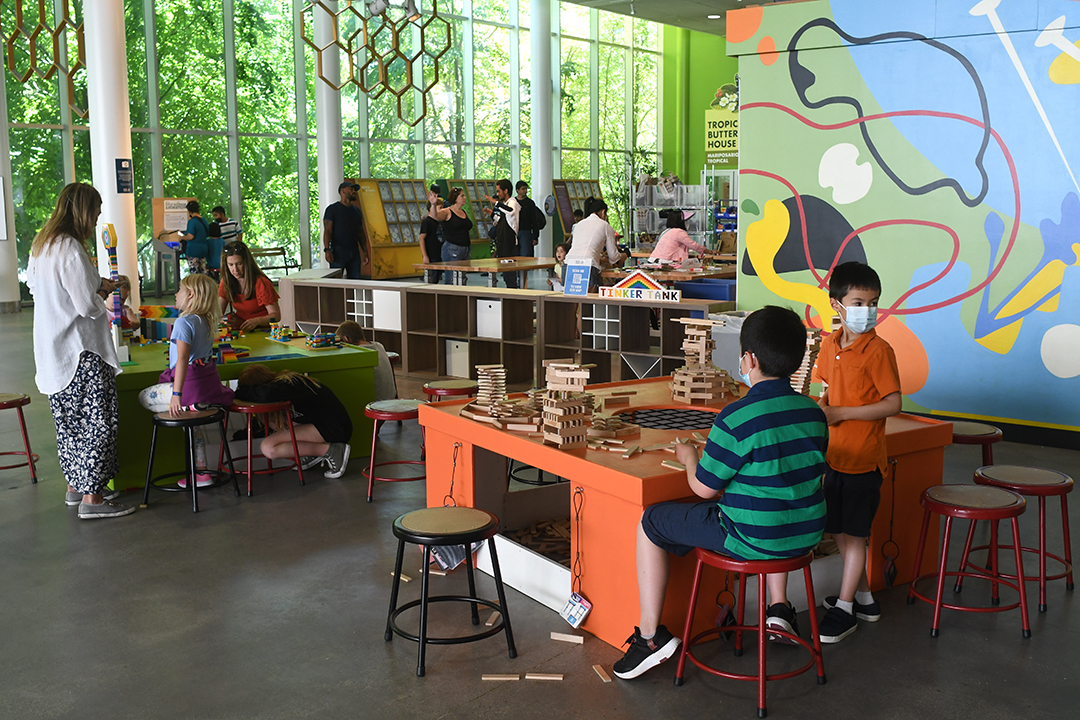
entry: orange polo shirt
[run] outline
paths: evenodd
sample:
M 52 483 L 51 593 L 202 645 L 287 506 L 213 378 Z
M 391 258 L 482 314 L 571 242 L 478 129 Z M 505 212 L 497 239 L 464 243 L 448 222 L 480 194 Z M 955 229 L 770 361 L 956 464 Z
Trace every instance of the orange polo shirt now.
M 849 347 L 841 348 L 842 329 L 838 329 L 823 340 L 811 380 L 819 380 L 828 386 L 829 405 L 837 407 L 856 407 L 874 404 L 890 394 L 901 391 L 897 362 L 892 348 L 872 330 L 861 335 Z M 847 420 L 830 427 L 826 463 L 836 471 L 851 474 L 867 473 L 879 468 L 884 474 L 887 463 L 885 432 L 886 419 L 873 421 Z

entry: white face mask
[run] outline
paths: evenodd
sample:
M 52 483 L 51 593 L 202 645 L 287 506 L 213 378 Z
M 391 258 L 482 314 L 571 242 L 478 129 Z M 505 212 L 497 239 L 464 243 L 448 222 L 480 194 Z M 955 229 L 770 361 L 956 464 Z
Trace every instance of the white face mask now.
M 850 331 L 856 334 L 862 334 L 875 327 L 877 318 L 877 306 L 854 306 L 850 307 L 844 306 L 846 317 L 843 321 Z
M 749 387 L 752 387 L 753 384 L 750 378 L 749 372 L 745 373 L 742 372 L 742 357 L 745 357 L 745 353 L 740 359 L 739 371 L 740 377 L 743 383 Z

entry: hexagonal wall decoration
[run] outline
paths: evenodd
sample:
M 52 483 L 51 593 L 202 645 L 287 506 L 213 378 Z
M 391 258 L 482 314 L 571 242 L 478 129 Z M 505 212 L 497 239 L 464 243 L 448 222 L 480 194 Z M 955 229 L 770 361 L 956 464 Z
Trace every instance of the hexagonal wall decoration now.
M 48 23 L 46 0 L 36 0 L 36 17 L 31 2 L 27 0 L 14 0 L 15 20 L 14 26 L 0 27 L 0 35 L 3 39 L 7 67 L 18 82 L 25 83 L 34 75 L 48 81 L 58 70 L 66 79 L 69 107 L 78 117 L 86 119 L 88 111 L 75 105 L 74 79 L 78 72 L 85 68 L 85 52 L 83 22 L 77 24 L 73 21 L 70 0 L 64 0 L 55 27 L 51 27 Z M 25 70 L 19 68 L 16 58 L 16 49 L 22 50 L 28 59 L 28 64 Z M 40 48 L 51 46 L 51 56 L 40 53 Z M 74 63 L 70 59 L 73 43 L 75 48 Z M 66 41 L 66 53 L 62 45 L 62 39 Z

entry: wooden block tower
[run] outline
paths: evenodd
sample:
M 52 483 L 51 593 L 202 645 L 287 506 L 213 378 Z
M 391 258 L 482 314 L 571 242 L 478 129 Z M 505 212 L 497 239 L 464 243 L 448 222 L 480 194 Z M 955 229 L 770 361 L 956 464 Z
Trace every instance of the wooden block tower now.
M 590 375 L 589 369 L 574 362 L 561 361 L 545 361 L 547 389 L 543 401 L 542 427 L 544 436 L 544 444 L 554 446 L 560 449 L 586 448 L 588 428 L 585 423 L 592 415 L 587 405 L 584 390 Z
M 791 384 L 795 391 L 807 396 L 810 394 L 811 372 L 816 363 L 821 345 L 821 330 L 816 328 L 808 328 L 807 333 L 807 344 L 803 360 L 799 368 L 791 377 Z
M 712 338 L 712 327 L 725 325 L 724 320 L 715 320 L 683 317 L 673 319 L 684 325 L 685 335 L 682 347 L 686 364 L 674 372 L 671 387 L 673 401 L 694 405 L 707 405 L 725 398 L 728 393 L 734 394 L 737 388 L 736 383 L 725 371 L 712 365 L 711 359 L 715 344 Z

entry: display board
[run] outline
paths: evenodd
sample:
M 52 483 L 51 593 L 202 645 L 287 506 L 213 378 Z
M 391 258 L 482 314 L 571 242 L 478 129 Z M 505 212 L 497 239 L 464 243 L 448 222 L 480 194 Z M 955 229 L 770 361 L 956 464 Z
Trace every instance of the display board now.
M 189 201 L 198 199 L 195 197 L 184 197 L 180 198 L 152 198 L 152 222 L 153 236 L 158 239 L 163 232 L 182 230 L 186 229 L 188 220 L 186 206 Z
M 576 208 L 584 211 L 585 200 L 589 197 L 602 199 L 599 180 L 583 180 L 555 179 L 553 183 L 553 194 L 556 200 L 560 220 L 566 237 L 570 237 L 573 224 L 573 213 Z
M 419 238 L 420 223 L 428 212 L 425 184 L 423 180 L 413 179 L 362 179 L 357 181 L 360 206 L 364 216 L 365 229 L 371 248 L 371 278 L 383 279 L 417 275 L 411 264 L 420 261 Z

